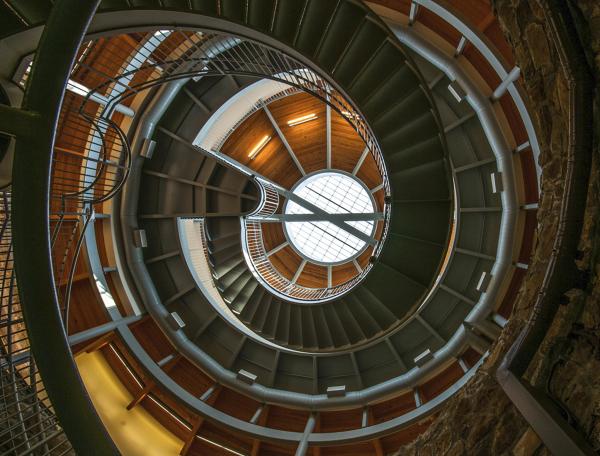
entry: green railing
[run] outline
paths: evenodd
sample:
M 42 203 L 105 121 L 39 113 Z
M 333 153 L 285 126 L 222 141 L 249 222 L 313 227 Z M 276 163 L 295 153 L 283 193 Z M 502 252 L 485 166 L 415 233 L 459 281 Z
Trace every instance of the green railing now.
M 14 263 L 22 314 L 29 338 L 30 350 L 56 415 L 74 450 L 79 454 L 119 454 L 97 414 L 78 375 L 67 339 L 61 312 L 59 308 L 51 258 L 49 228 L 49 190 L 54 141 L 65 89 L 75 57 L 99 1 L 57 0 L 48 19 L 37 50 L 21 109 L 2 107 L 0 111 L 0 130 L 17 137 L 13 172 L 12 199 L 12 239 L 14 250 Z M 17 454 L 60 454 L 49 446 L 47 441 L 44 446 L 17 452 Z

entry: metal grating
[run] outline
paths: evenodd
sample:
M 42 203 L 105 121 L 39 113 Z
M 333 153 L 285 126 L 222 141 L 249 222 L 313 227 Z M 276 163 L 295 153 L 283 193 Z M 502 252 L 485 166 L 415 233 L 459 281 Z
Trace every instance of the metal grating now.
M 11 204 L 11 194 L 7 192 L 0 192 L 0 261 L 2 261 L 1 279 L 0 324 L 0 455 L 60 455 L 75 454 L 70 443 L 59 425 L 30 351 L 27 331 L 23 318 L 13 264 L 13 248 L 10 216 Z

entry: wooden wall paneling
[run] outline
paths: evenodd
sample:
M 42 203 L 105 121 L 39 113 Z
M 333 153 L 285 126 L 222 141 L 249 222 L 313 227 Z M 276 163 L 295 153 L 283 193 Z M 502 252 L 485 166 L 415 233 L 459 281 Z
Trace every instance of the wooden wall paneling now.
M 290 431 L 303 432 L 307 422 L 309 415 L 308 411 L 285 408 L 283 407 L 272 405 L 270 409 L 267 422 L 267 426 L 272 428 Z
M 213 385 L 214 381 L 186 359 L 182 358 L 170 371 L 169 375 L 175 382 L 191 394 L 197 397 L 199 397 Z
M 323 447 L 321 449 L 321 456 L 373 456 L 377 454 L 371 442 L 363 442 L 361 443 L 357 443 L 350 445 L 341 446 Z
M 527 274 L 527 270 L 515 268 L 507 291 L 498 309 L 497 308 L 497 313 L 507 319 L 510 318 L 514 304 L 520 289 L 522 282 Z
M 326 167 L 326 105 L 320 100 L 307 93 L 299 93 L 273 102 L 268 107 L 289 144 L 307 174 L 322 169 Z M 291 127 L 287 125 L 287 121 L 313 113 L 317 114 L 317 119 Z
M 296 272 L 302 261 L 301 257 L 293 250 L 291 246 L 286 246 L 286 247 L 274 254 L 270 258 L 271 262 L 276 269 L 285 277 L 291 280 Z
M 194 445 L 198 433 L 205 422 L 204 418 L 200 416 L 196 416 L 193 420 L 192 428 L 188 435 L 184 441 L 185 442 L 180 454 L 184 456 L 189 453 L 192 449 Z M 220 395 L 223 389 L 219 384 L 212 393 L 206 400 L 207 404 L 212 406 Z
M 227 390 L 227 394 L 220 394 L 214 404 L 215 408 L 229 415 L 244 421 L 250 421 L 256 411 L 259 407 L 260 403 L 253 399 L 232 390 Z
M 69 334 L 73 334 L 88 329 L 98 326 L 109 321 L 109 317 L 103 304 L 98 298 L 97 292 L 94 285 L 88 280 L 80 280 L 73 283 L 71 291 L 71 295 L 69 309 L 69 324 L 68 326 Z
M 383 422 L 384 422 L 401 415 L 409 411 L 414 410 L 416 406 L 414 396 L 412 392 L 408 392 L 397 397 L 374 405 L 369 408 L 372 414 L 373 422 L 377 424 Z
M 332 168 L 341 170 L 352 173 L 360 158 L 365 148 L 365 144 L 356 131 L 342 115 L 333 110 L 331 116 L 332 126 L 331 124 L 332 134 Z M 361 166 L 369 166 L 366 162 Z
M 460 355 L 460 357 L 465 363 L 469 368 L 471 368 L 477 364 L 477 363 L 481 358 L 481 354 L 469 347 Z
M 332 270 L 332 282 L 333 286 L 335 286 L 344 283 L 358 275 L 358 272 L 353 262 L 348 262 L 341 265 L 334 266 Z
M 422 402 L 426 402 L 431 400 L 439 395 L 459 380 L 464 374 L 464 373 L 458 362 L 455 362 L 431 379 L 419 386 L 419 390 Z
M 362 410 L 360 407 L 359 409 L 319 412 L 320 432 L 336 432 L 356 429 L 361 427 L 362 419 Z
M 287 188 L 291 188 L 301 176 L 301 174 L 273 128 L 267 116 L 262 109 L 252 115 L 233 132 L 221 148 L 222 152 L 268 178 Z M 271 140 L 252 161 L 248 156 L 249 152 L 266 135 L 271 136 Z
M 204 438 L 245 455 L 249 454 L 252 450 L 252 441 L 251 439 L 240 434 L 236 434 L 225 429 L 216 426 L 209 422 L 205 421 L 201 428 L 199 435 Z
M 419 9 L 417 21 L 435 32 L 456 48 L 462 36 L 461 33 L 437 15 L 426 8 L 423 7 Z
M 263 240 L 266 251 L 268 252 L 282 244 L 282 243 L 287 241 L 284 233 L 283 224 L 281 223 L 263 223 L 262 226 Z
M 163 359 L 175 351 L 175 350 L 160 329 L 152 319 L 148 318 L 131 328 L 132 332 L 138 341 L 147 352 L 152 359 L 157 362 Z
M 362 165 L 358 171 L 356 175 L 370 190 L 380 185 L 382 182 L 381 176 L 379 172 L 375 161 L 372 155 L 368 154 L 365 159 Z
M 328 275 L 327 268 L 323 266 L 318 265 L 311 263 L 307 263 L 297 281 L 299 285 L 311 288 L 316 288 L 327 287 L 327 279 Z

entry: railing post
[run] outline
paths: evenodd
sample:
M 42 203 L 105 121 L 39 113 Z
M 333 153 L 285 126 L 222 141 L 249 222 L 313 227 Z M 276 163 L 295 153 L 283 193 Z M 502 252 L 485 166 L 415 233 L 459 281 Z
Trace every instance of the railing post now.
M 518 80 L 520 73 L 520 68 L 517 66 L 515 66 L 494 91 L 491 97 L 491 101 L 496 101 L 500 99 L 506 92 L 511 84 Z
M 57 303 L 57 295 L 53 277 L 49 237 L 49 203 L 50 173 L 56 128 L 67 81 L 78 49 L 100 0 L 56 0 L 45 26 L 35 58 L 23 104 L 23 111 L 37 114 L 38 118 L 27 122 L 21 117 L 17 130 L 16 149 L 13 170 L 13 200 L 12 208 L 15 264 L 24 318 L 28 329 L 31 348 L 56 415 L 75 450 L 79 454 L 119 454 L 91 403 L 74 364 Z
M 315 426 L 316 420 L 315 414 L 311 413 L 307 421 L 303 434 L 296 451 L 295 456 L 305 456 L 308 448 L 308 440 Z

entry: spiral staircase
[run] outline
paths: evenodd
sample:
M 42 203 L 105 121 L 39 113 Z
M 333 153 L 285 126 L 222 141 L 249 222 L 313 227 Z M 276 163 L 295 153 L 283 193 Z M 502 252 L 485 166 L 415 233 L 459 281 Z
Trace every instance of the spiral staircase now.
M 450 10 L 433 1 L 399 2 L 393 8 L 351 0 L 183 0 L 78 2 L 73 0 L 17 2 L 0 3 L 0 33 L 7 52 L 0 117 L 2 155 L 15 160 L 3 198 L 2 257 L 5 261 L 1 329 L 3 391 L 2 418 L 8 424 L 0 434 L 5 454 L 127 453 L 109 418 L 99 407 L 81 362 L 74 363 L 91 353 L 101 358 L 130 400 L 126 410 L 143 408 L 164 432 L 181 442 L 180 454 L 392 454 L 426 429 L 437 411 L 474 376 L 507 323 L 526 272 L 533 243 L 539 187 L 536 135 L 517 85 L 518 69 L 513 69 Z M 285 202 L 294 200 L 293 188 L 306 176 L 325 171 L 341 172 L 365 183 L 377 213 L 369 245 L 342 264 L 322 265 L 300 254 L 285 233 Z M 306 114 L 306 105 L 319 112 L 319 121 L 288 127 L 289 113 Z M 308 211 L 357 236 L 348 224 L 313 208 Z M 246 154 L 263 133 L 271 140 L 252 160 Z

